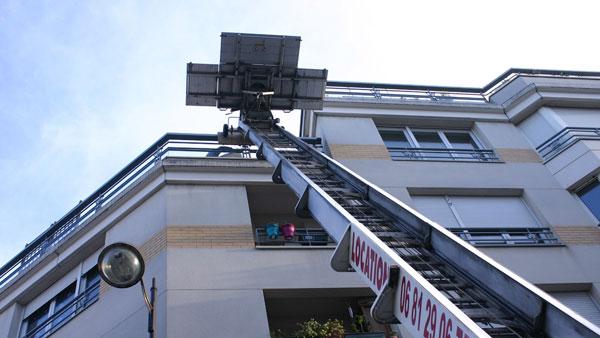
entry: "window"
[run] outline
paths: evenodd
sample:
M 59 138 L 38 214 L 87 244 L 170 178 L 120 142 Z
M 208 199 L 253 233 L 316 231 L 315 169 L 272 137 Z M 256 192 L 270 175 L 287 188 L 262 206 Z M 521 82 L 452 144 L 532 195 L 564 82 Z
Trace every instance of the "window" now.
M 82 279 L 82 288 L 85 290 L 83 294 L 84 295 L 83 300 L 83 306 L 84 308 L 90 305 L 97 300 L 99 296 L 99 292 L 100 276 L 98 270 L 94 267 L 85 274 Z
M 600 220 L 600 183 L 597 177 L 592 182 L 577 192 L 577 194 L 583 202 L 596 218 L 596 219 Z
M 98 300 L 99 294 L 99 286 L 100 278 L 96 267 L 94 267 L 79 278 L 79 294 L 77 291 L 77 282 L 73 282 L 40 308 L 35 311 L 24 320 L 21 329 L 21 337 L 34 338 L 48 337 L 59 329 L 79 313 Z
M 520 197 L 500 196 L 455 196 L 445 195 L 443 196 L 412 196 L 415 207 L 427 217 L 449 229 L 460 237 L 475 245 L 541 245 L 560 244 L 549 228 L 542 228 L 539 222 Z
M 52 326 L 55 330 L 62 325 L 73 315 L 73 311 L 68 311 L 71 310 L 67 307 L 75 297 L 76 286 L 74 282 L 71 285 L 59 293 L 55 298 L 53 315 Z
M 490 228 L 499 227 L 539 227 L 540 225 L 531 212 L 520 197 L 494 196 L 446 196 L 414 196 L 412 197 L 416 207 L 426 216 L 447 227 L 486 227 Z
M 48 318 L 51 303 L 48 302 L 33 313 L 25 319 L 24 324 L 26 332 L 26 337 L 30 337 L 35 338 L 43 337 L 46 333 L 46 331 L 49 327 L 45 324 Z
M 549 294 L 552 296 L 595 325 L 600 326 L 600 307 L 589 292 L 553 292 Z
M 453 148 L 462 149 L 469 149 L 473 150 L 476 149 L 480 149 L 478 145 L 470 134 L 465 132 L 445 132 L 444 134 Z
M 455 161 L 498 161 L 497 157 L 492 150 L 483 149 L 482 145 L 470 131 L 456 130 L 415 129 L 407 127 L 394 129 L 381 129 L 380 133 L 385 144 L 393 160 L 432 160 Z
M 446 151 L 437 151 L 437 149 L 447 149 L 447 146 L 441 138 L 442 134 L 436 131 L 420 131 L 412 131 L 415 142 L 418 146 L 418 148 L 422 148 L 423 150 L 428 149 L 428 152 L 419 152 L 424 158 L 433 159 L 448 157 Z

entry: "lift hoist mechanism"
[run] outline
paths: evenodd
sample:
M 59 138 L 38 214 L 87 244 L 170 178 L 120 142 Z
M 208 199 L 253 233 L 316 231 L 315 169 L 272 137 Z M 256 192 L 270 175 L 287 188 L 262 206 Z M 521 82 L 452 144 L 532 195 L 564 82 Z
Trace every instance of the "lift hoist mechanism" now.
M 273 118 L 272 110 L 289 111 L 293 109 L 322 110 L 327 74 L 325 69 L 298 69 L 300 37 L 250 34 L 222 33 L 220 64 L 188 64 L 186 104 L 190 105 L 211 106 L 240 112 L 237 131 L 225 126 L 219 138 L 225 142 L 232 138 L 245 139 L 258 146 L 257 157 L 274 165 L 273 182 L 289 186 L 299 198 L 295 210 L 300 217 L 313 217 L 338 244 L 330 262 L 332 268 L 341 272 L 356 271 L 377 296 L 371 310 L 372 318 L 381 323 L 401 325 L 405 333 L 414 337 L 438 338 L 510 337 L 600 337 L 600 329 L 548 295 L 426 217 L 278 125 L 278 120 Z

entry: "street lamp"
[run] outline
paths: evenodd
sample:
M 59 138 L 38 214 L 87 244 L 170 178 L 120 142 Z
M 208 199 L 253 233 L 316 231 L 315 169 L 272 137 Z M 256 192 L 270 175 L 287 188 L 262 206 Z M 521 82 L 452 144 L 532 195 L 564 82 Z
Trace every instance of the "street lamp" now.
M 145 265 L 141 254 L 134 246 L 124 243 L 114 243 L 104 248 L 99 255 L 97 267 L 101 278 L 108 284 L 117 288 L 128 288 L 140 282 L 145 303 L 148 309 L 148 332 L 150 338 L 154 337 L 154 308 L 156 289 L 156 284 L 154 276 L 152 279 L 152 286 L 150 290 L 150 297 L 148 297 L 142 278 L 145 270 Z

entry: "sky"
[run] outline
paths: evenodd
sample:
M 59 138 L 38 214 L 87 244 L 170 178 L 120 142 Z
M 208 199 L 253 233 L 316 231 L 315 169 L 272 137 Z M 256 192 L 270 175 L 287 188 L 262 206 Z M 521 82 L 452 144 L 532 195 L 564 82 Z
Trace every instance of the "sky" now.
M 167 132 L 216 133 L 226 121 L 224 113 L 213 108 L 185 106 L 186 63 L 218 63 L 221 31 L 302 36 L 299 67 L 328 68 L 330 80 L 390 83 L 482 87 L 510 67 L 592 71 L 600 71 L 600 56 L 598 6 L 594 1 L 375 1 L 284 1 L 90 1 L 0 0 L 0 190 L 0 265 L 4 264 L 55 221 L 98 188 L 152 143 Z M 282 124 L 297 127 L 299 113 L 293 111 Z

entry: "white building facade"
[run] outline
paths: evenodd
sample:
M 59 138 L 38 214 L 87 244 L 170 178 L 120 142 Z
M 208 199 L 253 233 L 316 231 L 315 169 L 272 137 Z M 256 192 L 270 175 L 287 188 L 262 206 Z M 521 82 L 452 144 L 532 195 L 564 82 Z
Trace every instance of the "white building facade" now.
M 95 267 L 100 250 L 111 243 L 126 242 L 139 248 L 146 262 L 145 280 L 156 276 L 158 289 L 156 321 L 157 337 L 265 337 L 291 334 L 299 323 L 311 318 L 322 321 L 339 318 L 351 332 L 352 316 L 363 313 L 366 317 L 374 296 L 355 274 L 333 272 L 329 263 L 335 244 L 314 220 L 299 218 L 293 213 L 297 198 L 286 186 L 272 183 L 273 167 L 255 158 L 253 146 L 218 146 L 216 136 L 167 134 L 3 267 L 0 276 L 0 337 L 146 337 L 147 310 L 139 288 L 116 289 L 100 280 Z M 324 152 L 478 248 L 514 272 L 544 290 L 595 324 L 600 326 L 600 186 L 597 175 L 600 170 L 600 74 L 511 70 L 483 89 L 429 87 L 329 82 L 322 111 L 302 111 L 300 137 L 319 138 Z M 290 238 L 266 235 L 268 224 L 294 224 L 297 232 Z M 372 323 L 372 331 L 384 332 L 386 328 Z

